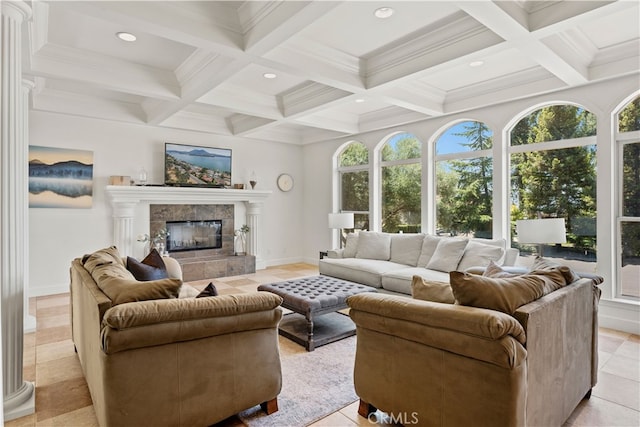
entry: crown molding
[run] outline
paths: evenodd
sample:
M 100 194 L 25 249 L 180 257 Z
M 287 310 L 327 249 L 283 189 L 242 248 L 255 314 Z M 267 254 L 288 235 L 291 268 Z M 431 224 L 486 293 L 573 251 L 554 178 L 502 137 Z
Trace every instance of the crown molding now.
M 418 73 L 424 73 L 428 69 L 456 58 L 458 60 L 468 54 L 471 54 L 504 42 L 501 38 L 474 19 L 463 13 L 459 12 L 437 22 L 423 30 L 420 34 L 412 34 L 395 45 L 381 50 L 365 59 L 365 75 L 367 84 L 369 88 Z
M 292 116 L 303 113 L 309 113 L 318 108 L 326 106 L 326 104 L 344 98 L 353 94 L 348 92 L 332 87 L 313 82 L 309 82 L 298 86 L 287 92 L 282 94 L 278 97 L 285 117 Z

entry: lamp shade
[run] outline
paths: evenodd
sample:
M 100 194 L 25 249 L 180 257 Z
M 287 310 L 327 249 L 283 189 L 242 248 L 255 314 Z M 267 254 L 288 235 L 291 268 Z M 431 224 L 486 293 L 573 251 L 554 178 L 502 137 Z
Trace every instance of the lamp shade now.
M 556 243 L 566 243 L 566 237 L 565 222 L 564 218 L 547 218 L 543 219 L 516 220 L 516 229 L 519 243 L 545 244 Z
M 328 220 L 329 228 L 336 229 L 349 229 L 354 227 L 354 213 L 329 213 Z

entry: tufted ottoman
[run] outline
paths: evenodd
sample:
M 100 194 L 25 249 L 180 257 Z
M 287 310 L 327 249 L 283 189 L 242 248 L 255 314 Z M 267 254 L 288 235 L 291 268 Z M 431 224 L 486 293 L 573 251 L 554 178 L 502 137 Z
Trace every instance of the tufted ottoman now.
M 348 307 L 346 301 L 347 297 L 364 292 L 376 292 L 375 288 L 326 276 L 313 276 L 294 280 L 260 285 L 257 290 L 270 292 L 283 297 L 282 306 L 295 312 L 284 317 L 279 326 L 280 334 L 304 346 L 309 351 L 313 351 L 315 347 L 333 342 L 355 334 L 355 326 L 349 317 L 337 312 Z M 326 315 L 321 318 L 316 317 L 321 315 Z

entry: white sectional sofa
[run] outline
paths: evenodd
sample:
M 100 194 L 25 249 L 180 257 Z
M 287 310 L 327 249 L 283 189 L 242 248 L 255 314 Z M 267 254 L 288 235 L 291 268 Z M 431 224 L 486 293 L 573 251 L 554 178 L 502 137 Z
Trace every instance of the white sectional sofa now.
M 517 249 L 507 247 L 504 239 L 493 240 L 476 238 L 468 239 L 456 237 L 446 237 L 423 234 L 397 234 L 364 231 L 348 234 L 345 249 L 328 251 L 328 256 L 319 261 L 319 274 L 330 276 L 371 286 L 385 292 L 411 295 L 412 277 L 416 275 L 430 281 L 449 282 L 449 271 L 462 271 L 474 267 L 486 267 L 491 260 L 499 265 L 514 266 L 519 254 Z

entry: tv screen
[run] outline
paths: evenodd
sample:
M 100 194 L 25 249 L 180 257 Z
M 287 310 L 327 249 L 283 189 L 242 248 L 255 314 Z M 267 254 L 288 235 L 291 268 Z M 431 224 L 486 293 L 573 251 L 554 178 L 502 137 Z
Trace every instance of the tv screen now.
M 212 147 L 165 143 L 165 185 L 183 186 L 226 187 L 231 187 L 231 149 L 211 148 Z

